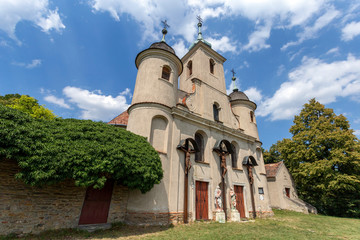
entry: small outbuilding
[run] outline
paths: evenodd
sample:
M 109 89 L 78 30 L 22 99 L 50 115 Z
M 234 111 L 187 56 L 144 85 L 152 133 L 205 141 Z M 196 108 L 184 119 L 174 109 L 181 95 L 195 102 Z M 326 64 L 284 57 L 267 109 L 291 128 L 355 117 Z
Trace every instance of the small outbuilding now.
M 300 199 L 298 196 L 293 178 L 283 162 L 282 161 L 277 163 L 265 164 L 265 166 L 267 179 L 271 206 L 273 208 L 292 210 L 293 211 L 307 213 L 317 213 L 316 208 Z

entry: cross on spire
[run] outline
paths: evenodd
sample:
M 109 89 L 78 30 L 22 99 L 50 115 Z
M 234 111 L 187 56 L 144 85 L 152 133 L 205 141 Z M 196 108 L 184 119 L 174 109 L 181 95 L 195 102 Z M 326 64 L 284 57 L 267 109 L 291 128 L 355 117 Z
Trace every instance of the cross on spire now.
M 163 25 L 164 30 L 165 29 L 169 28 L 171 27 L 167 24 L 167 20 L 163 20 L 165 21 L 161 21 Z
M 235 83 L 236 78 L 235 75 L 236 73 L 233 68 L 231 71 L 233 75 L 232 79 L 233 85 L 233 91 L 238 91 L 238 89 Z
M 162 29 L 163 36 L 161 42 L 167 42 L 165 40 L 165 36 L 167 33 L 167 28 L 171 28 L 170 27 L 167 23 L 167 20 L 162 21 L 161 22 L 163 25 L 163 31 Z
M 199 24 L 202 24 L 203 21 L 201 17 L 200 16 L 199 14 L 197 17 L 197 18 L 199 22 Z

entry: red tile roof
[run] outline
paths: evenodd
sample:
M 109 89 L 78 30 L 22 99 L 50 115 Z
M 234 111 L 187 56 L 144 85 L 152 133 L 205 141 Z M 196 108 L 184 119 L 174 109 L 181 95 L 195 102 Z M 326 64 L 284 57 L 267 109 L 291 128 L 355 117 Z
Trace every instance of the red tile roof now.
M 271 177 L 275 178 L 278 171 L 281 166 L 282 166 L 283 162 L 282 161 L 280 162 L 268 164 L 265 164 L 266 174 L 267 178 Z
M 127 111 L 125 111 L 113 119 L 109 122 L 108 123 L 108 124 L 117 125 L 127 125 L 129 116 Z

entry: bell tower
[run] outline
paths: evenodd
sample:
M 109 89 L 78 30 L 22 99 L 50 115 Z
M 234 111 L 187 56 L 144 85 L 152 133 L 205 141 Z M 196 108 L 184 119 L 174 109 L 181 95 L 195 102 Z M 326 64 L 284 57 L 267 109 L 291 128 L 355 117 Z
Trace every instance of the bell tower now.
M 180 59 L 176 55 L 174 50 L 166 42 L 165 38 L 168 26 L 166 21 L 162 21 L 164 27 L 162 31 L 163 36 L 161 41 L 153 43 L 149 48 L 142 51 L 138 54 L 135 60 L 135 64 L 138 70 L 132 102 L 129 108 L 129 119 L 127 129 L 137 134 L 148 137 L 149 131 L 145 126 L 139 127 L 139 123 L 140 119 L 144 119 L 144 116 L 150 116 L 147 112 L 151 108 L 167 107 L 170 108 L 176 106 L 178 83 L 178 78 L 183 69 L 183 65 Z

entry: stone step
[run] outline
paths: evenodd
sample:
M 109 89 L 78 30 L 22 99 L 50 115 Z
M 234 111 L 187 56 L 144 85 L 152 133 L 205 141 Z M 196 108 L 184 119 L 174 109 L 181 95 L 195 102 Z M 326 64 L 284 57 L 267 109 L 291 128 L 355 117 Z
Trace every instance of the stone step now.
M 78 227 L 76 228 L 90 232 L 93 232 L 97 230 L 104 230 L 109 229 L 111 228 L 111 224 L 109 223 L 105 223 L 107 224 L 94 224 L 78 225 Z

